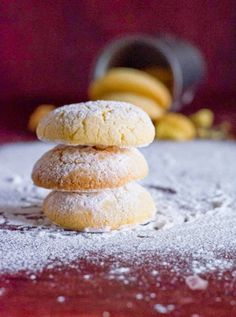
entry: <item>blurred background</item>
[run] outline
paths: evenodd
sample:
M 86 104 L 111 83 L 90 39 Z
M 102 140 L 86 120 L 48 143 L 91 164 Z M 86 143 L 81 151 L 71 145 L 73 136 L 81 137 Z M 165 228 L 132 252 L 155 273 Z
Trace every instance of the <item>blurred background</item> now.
M 121 0 L 117 1 L 75 0 L 44 0 L 1 0 L 0 5 L 0 36 L 1 40 L 0 49 L 0 140 L 18 140 L 24 138 L 28 138 L 30 134 L 27 130 L 27 124 L 30 114 L 36 106 L 43 103 L 60 105 L 87 100 L 87 91 L 94 62 L 102 48 L 113 39 L 127 34 L 144 33 L 154 35 L 160 32 L 172 34 L 189 41 L 198 47 L 202 51 L 207 63 L 207 77 L 200 87 L 192 103 L 182 110 L 186 113 L 190 113 L 200 108 L 208 108 L 213 109 L 217 120 L 230 120 L 234 128 L 236 124 L 236 4 L 235 0 L 209 1 L 174 0 L 170 1 L 162 0 L 157 1 L 151 0 Z

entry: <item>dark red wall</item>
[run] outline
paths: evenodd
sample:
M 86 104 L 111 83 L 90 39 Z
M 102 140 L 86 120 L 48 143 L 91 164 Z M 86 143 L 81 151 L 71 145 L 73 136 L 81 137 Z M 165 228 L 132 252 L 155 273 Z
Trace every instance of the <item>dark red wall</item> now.
M 86 99 L 86 91 L 92 63 L 99 51 L 105 44 L 116 36 L 128 33 L 141 32 L 153 33 L 161 31 L 175 34 L 193 42 L 201 48 L 206 57 L 208 64 L 208 79 L 203 86 L 195 100 L 196 104 L 208 102 L 212 104 L 227 100 L 231 104 L 235 103 L 234 92 L 236 85 L 236 0 L 219 1 L 187 0 L 123 0 L 117 1 L 99 0 L 1 0 L 0 5 L 0 42 L 0 117 L 5 125 L 10 115 L 13 126 L 23 127 L 30 112 L 37 103 L 50 102 L 59 104 Z

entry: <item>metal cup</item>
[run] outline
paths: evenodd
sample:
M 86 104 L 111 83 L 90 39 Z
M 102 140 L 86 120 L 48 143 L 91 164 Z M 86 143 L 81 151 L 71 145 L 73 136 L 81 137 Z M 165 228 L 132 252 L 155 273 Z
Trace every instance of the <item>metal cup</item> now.
M 149 67 L 161 67 L 170 71 L 172 75 L 173 86 L 172 87 L 173 102 L 171 108 L 173 110 L 179 110 L 182 106 L 191 102 L 195 94 L 197 87 L 204 77 L 206 73 L 206 63 L 201 53 L 196 47 L 189 43 L 173 36 L 164 34 L 160 34 L 155 37 L 147 35 L 138 35 L 126 36 L 115 40 L 108 44 L 102 51 L 95 62 L 92 75 L 92 79 L 96 79 L 102 77 L 110 68 L 119 67 L 128 67 L 140 69 L 145 69 Z

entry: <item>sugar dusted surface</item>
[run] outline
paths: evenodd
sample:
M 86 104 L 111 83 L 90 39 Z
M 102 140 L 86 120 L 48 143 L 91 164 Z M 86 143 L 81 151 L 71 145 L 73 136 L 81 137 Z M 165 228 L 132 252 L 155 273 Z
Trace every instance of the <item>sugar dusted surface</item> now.
M 117 116 L 127 119 L 127 115 L 135 115 L 143 118 L 149 121 L 151 120 L 148 115 L 138 107 L 126 102 L 113 101 L 103 100 L 99 100 L 95 101 L 91 101 L 66 105 L 62 107 L 58 108 L 54 110 L 55 113 L 59 113 L 64 112 L 66 116 L 66 119 L 71 121 L 68 123 L 72 123 L 77 117 L 79 112 L 83 120 L 88 114 L 88 110 L 92 114 L 97 116 L 102 115 L 104 110 L 108 111 L 106 116 L 109 116 L 109 112 L 114 112 L 115 110 Z
M 149 163 L 150 173 L 142 182 L 151 192 L 156 202 L 157 212 L 156 220 L 147 225 L 125 230 L 101 233 L 80 233 L 64 230 L 51 224 L 43 215 L 41 210 L 42 200 L 48 192 L 33 186 L 30 177 L 31 170 L 34 163 L 40 156 L 52 146 L 38 143 L 25 143 L 2 146 L 0 150 L 0 273 L 12 273 L 24 270 L 28 273 L 41 271 L 46 268 L 55 267 L 62 264 L 73 267 L 73 261 L 87 259 L 92 263 L 99 265 L 109 259 L 113 259 L 107 274 L 108 279 L 122 279 L 131 284 L 133 276 L 131 263 L 135 266 L 141 266 L 144 262 L 149 268 L 151 277 L 157 276 L 156 265 L 152 260 L 154 255 L 158 257 L 160 263 L 172 272 L 184 277 L 217 271 L 220 277 L 225 271 L 235 269 L 236 231 L 236 191 L 236 167 L 235 163 L 236 151 L 236 144 L 228 142 L 222 143 L 200 142 L 195 141 L 191 143 L 154 143 L 149 147 L 142 150 Z

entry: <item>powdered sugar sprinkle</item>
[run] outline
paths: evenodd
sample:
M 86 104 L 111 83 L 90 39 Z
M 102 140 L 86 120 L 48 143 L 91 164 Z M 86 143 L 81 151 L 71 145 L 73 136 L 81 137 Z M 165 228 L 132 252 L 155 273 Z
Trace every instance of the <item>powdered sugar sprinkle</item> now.
M 71 265 L 73 261 L 77 259 L 90 258 L 91 263 L 106 263 L 106 258 L 113 257 L 117 264 L 109 269 L 107 278 L 111 277 L 117 279 L 123 283 L 131 283 L 136 278 L 130 266 L 119 266 L 120 258 L 124 263 L 127 257 L 136 267 L 145 261 L 150 270 L 150 275 L 159 283 L 159 274 L 152 260 L 152 254 L 158 254 L 161 266 L 172 271 L 178 272 L 183 266 L 183 261 L 187 261 L 182 274 L 186 277 L 216 271 L 220 274 L 234 266 L 234 258 L 229 255 L 236 249 L 236 218 L 235 209 L 236 167 L 234 163 L 236 155 L 236 146 L 232 143 L 195 142 L 183 144 L 158 142 L 143 150 L 150 167 L 150 174 L 142 183 L 152 192 L 158 210 L 155 221 L 145 226 L 139 226 L 131 230 L 114 231 L 101 234 L 81 233 L 64 230 L 52 224 L 44 216 L 41 209 L 42 200 L 48 192 L 33 186 L 29 177 L 33 163 L 44 152 L 49 149 L 49 145 L 39 144 L 40 143 L 8 145 L 0 148 L 0 252 L 1 256 L 0 267 L 1 272 L 17 272 L 24 269 L 31 274 L 44 269 L 57 266 L 61 263 Z M 173 258 L 169 257 L 173 252 L 177 256 Z

